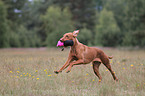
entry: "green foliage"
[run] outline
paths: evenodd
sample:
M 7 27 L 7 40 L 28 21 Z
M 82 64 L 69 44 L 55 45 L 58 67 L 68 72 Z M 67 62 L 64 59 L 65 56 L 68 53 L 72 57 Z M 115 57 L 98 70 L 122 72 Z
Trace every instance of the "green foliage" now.
M 0 0 L 0 48 L 7 47 L 31 47 L 48 46 L 55 46 L 58 40 L 65 32 L 72 31 L 78 29 L 80 30 L 79 39 L 83 43 L 87 45 L 91 45 L 112 46 L 136 46 L 145 47 L 145 10 L 145 0 L 87 0 L 42 0 Z
M 9 27 L 7 26 L 7 22 L 8 23 L 6 18 L 7 16 L 7 11 L 5 6 L 3 2 L 1 0 L 0 3 L 0 48 L 5 47 L 9 47 L 8 33 Z
M 9 42 L 11 47 L 22 47 L 21 44 L 21 43 L 19 39 L 21 36 L 18 35 L 17 32 L 13 31 L 11 31 L 9 35 L 10 35 L 9 38 L 10 42 Z
M 45 31 L 47 36 L 46 40 L 46 44 L 49 46 L 56 46 L 57 41 L 59 40 L 61 36 L 63 36 L 64 33 L 73 29 L 73 22 L 71 21 L 71 17 L 72 17 L 70 12 L 69 12 L 67 8 L 66 8 L 63 10 L 62 11 L 59 7 L 53 6 L 52 6 L 48 8 L 46 14 L 42 15 L 41 18 L 43 22 L 43 27 Z
M 145 27 L 142 26 L 145 26 L 145 5 L 144 7 L 145 3 L 145 0 L 126 0 L 128 1 L 124 0 L 107 0 L 109 1 L 105 2 L 105 7 L 109 10 L 111 10 L 114 14 L 114 16 L 119 27 L 120 27 L 121 33 L 123 35 L 122 38 L 122 45 L 125 46 L 144 46 L 145 44 L 142 42 L 145 42 L 144 40 L 145 36 L 144 38 Z
M 8 14 L 7 18 L 13 22 L 14 23 L 23 23 L 21 22 L 23 18 L 23 16 L 22 14 L 24 13 L 21 11 L 23 7 L 26 3 L 27 0 L 2 0 L 6 5 L 8 13 Z
M 124 40 L 123 43 L 124 46 L 137 46 L 144 47 L 145 45 L 145 29 L 143 28 L 144 29 L 141 28 L 139 29 L 138 30 L 126 33 L 123 40 Z
M 127 7 L 126 5 L 126 9 L 125 12 L 126 18 L 124 18 L 124 21 L 127 21 L 123 24 L 125 24 L 126 32 L 125 36 L 127 33 L 128 37 L 126 35 L 123 42 L 123 44 L 126 46 L 130 45 L 131 46 L 145 46 L 145 26 L 144 28 L 145 24 L 145 8 L 144 4 L 145 6 L 145 1 L 143 0 L 131 1 L 133 0 L 128 0 L 126 3 Z M 130 39 L 127 39 L 128 38 Z
M 108 11 L 112 11 L 114 15 L 114 18 L 122 33 L 125 29 L 125 25 L 123 24 L 127 21 L 123 20 L 127 17 L 125 17 L 125 11 L 124 13 L 125 8 L 125 4 L 126 4 L 125 0 L 107 0 L 107 1 L 103 3 L 105 3 L 104 6 Z
M 66 7 L 68 7 L 70 11 L 72 14 L 72 20 L 76 22 L 74 24 L 76 29 L 80 29 L 86 27 L 88 29 L 92 31 L 94 29 L 95 25 L 95 21 L 96 15 L 95 17 L 96 12 L 95 7 L 96 6 L 94 0 L 72 0 L 74 1 L 66 0 L 55 0 L 56 4 L 60 6 L 62 9 Z M 85 23 L 85 26 L 84 25 Z
M 34 32 L 36 31 L 28 31 L 25 27 L 21 25 L 17 31 L 17 33 L 19 36 L 19 40 L 21 44 L 20 46 L 23 47 L 38 47 L 40 42 L 40 40 L 36 33 Z
M 127 1 L 126 2 L 125 10 L 126 8 L 125 12 L 126 18 L 123 18 L 126 20 L 125 24 L 127 28 L 125 29 L 130 30 L 136 30 L 139 26 L 140 28 L 140 26 L 143 22 L 139 20 L 142 18 L 140 17 L 144 15 L 145 11 L 144 8 L 145 10 L 145 5 L 144 7 L 145 1 L 143 0 L 139 0 L 135 1 L 137 0 L 131 1 L 133 0 L 129 0 Z
M 36 30 L 32 31 L 27 30 L 25 26 L 21 25 L 19 26 L 18 27 L 16 32 L 12 32 L 10 35 L 10 43 L 12 47 L 39 47 L 40 45 L 40 39 L 37 35 L 35 31 Z
M 105 46 L 114 46 L 118 45 L 120 38 L 119 40 L 120 36 L 120 30 L 116 23 L 116 21 L 115 21 L 113 13 L 110 11 L 108 11 L 104 8 L 101 12 L 99 18 L 99 23 L 100 24 L 96 25 L 96 35 L 95 40 L 96 44 L 102 45 Z
M 82 43 L 86 45 L 91 45 L 92 34 L 90 30 L 86 28 L 84 28 L 80 30 L 80 32 L 78 36 L 78 40 Z

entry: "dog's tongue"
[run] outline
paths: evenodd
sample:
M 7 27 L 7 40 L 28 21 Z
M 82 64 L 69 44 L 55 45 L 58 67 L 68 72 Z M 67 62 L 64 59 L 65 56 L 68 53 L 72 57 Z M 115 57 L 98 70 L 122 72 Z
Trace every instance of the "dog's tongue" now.
M 58 41 L 57 46 L 58 47 L 64 46 L 64 43 L 60 41 Z

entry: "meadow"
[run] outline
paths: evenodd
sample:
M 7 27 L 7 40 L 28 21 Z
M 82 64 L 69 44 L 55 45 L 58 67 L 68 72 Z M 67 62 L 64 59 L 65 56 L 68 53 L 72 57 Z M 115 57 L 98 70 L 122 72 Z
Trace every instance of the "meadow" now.
M 119 80 L 118 83 L 114 81 L 111 74 L 103 64 L 100 67 L 100 73 L 103 79 L 99 84 L 98 79 L 95 75 L 92 68 L 92 64 L 74 66 L 70 73 L 66 73 L 65 70 L 59 74 L 54 74 L 54 70 L 57 70 L 62 67 L 66 60 L 68 55 L 69 49 L 62 51 L 58 48 L 49 48 L 51 49 L 43 48 L 22 48 L 16 49 L 12 49 L 0 49 L 0 96 L 145 96 L 145 50 L 126 50 L 110 48 L 102 48 L 103 52 L 104 50 L 107 55 L 114 57 L 110 61 L 113 69 L 115 73 Z

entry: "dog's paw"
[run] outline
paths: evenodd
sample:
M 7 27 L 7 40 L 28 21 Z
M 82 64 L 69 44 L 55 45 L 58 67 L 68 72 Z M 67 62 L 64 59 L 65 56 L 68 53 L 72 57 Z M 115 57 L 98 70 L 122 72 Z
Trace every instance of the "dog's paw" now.
M 58 71 L 54 71 L 54 73 L 58 74 L 59 72 Z

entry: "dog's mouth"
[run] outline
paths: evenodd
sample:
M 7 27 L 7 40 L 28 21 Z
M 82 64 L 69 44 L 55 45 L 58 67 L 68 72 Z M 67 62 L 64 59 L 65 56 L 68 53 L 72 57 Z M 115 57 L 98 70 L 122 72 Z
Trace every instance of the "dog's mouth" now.
M 63 42 L 64 44 L 64 46 L 73 46 L 74 44 L 73 40 L 67 40 Z
M 63 42 L 59 40 L 57 44 L 57 47 L 61 47 L 62 46 L 63 47 L 61 51 L 65 50 L 64 49 L 64 47 L 71 46 L 75 45 L 74 44 L 73 40 L 67 40 Z

